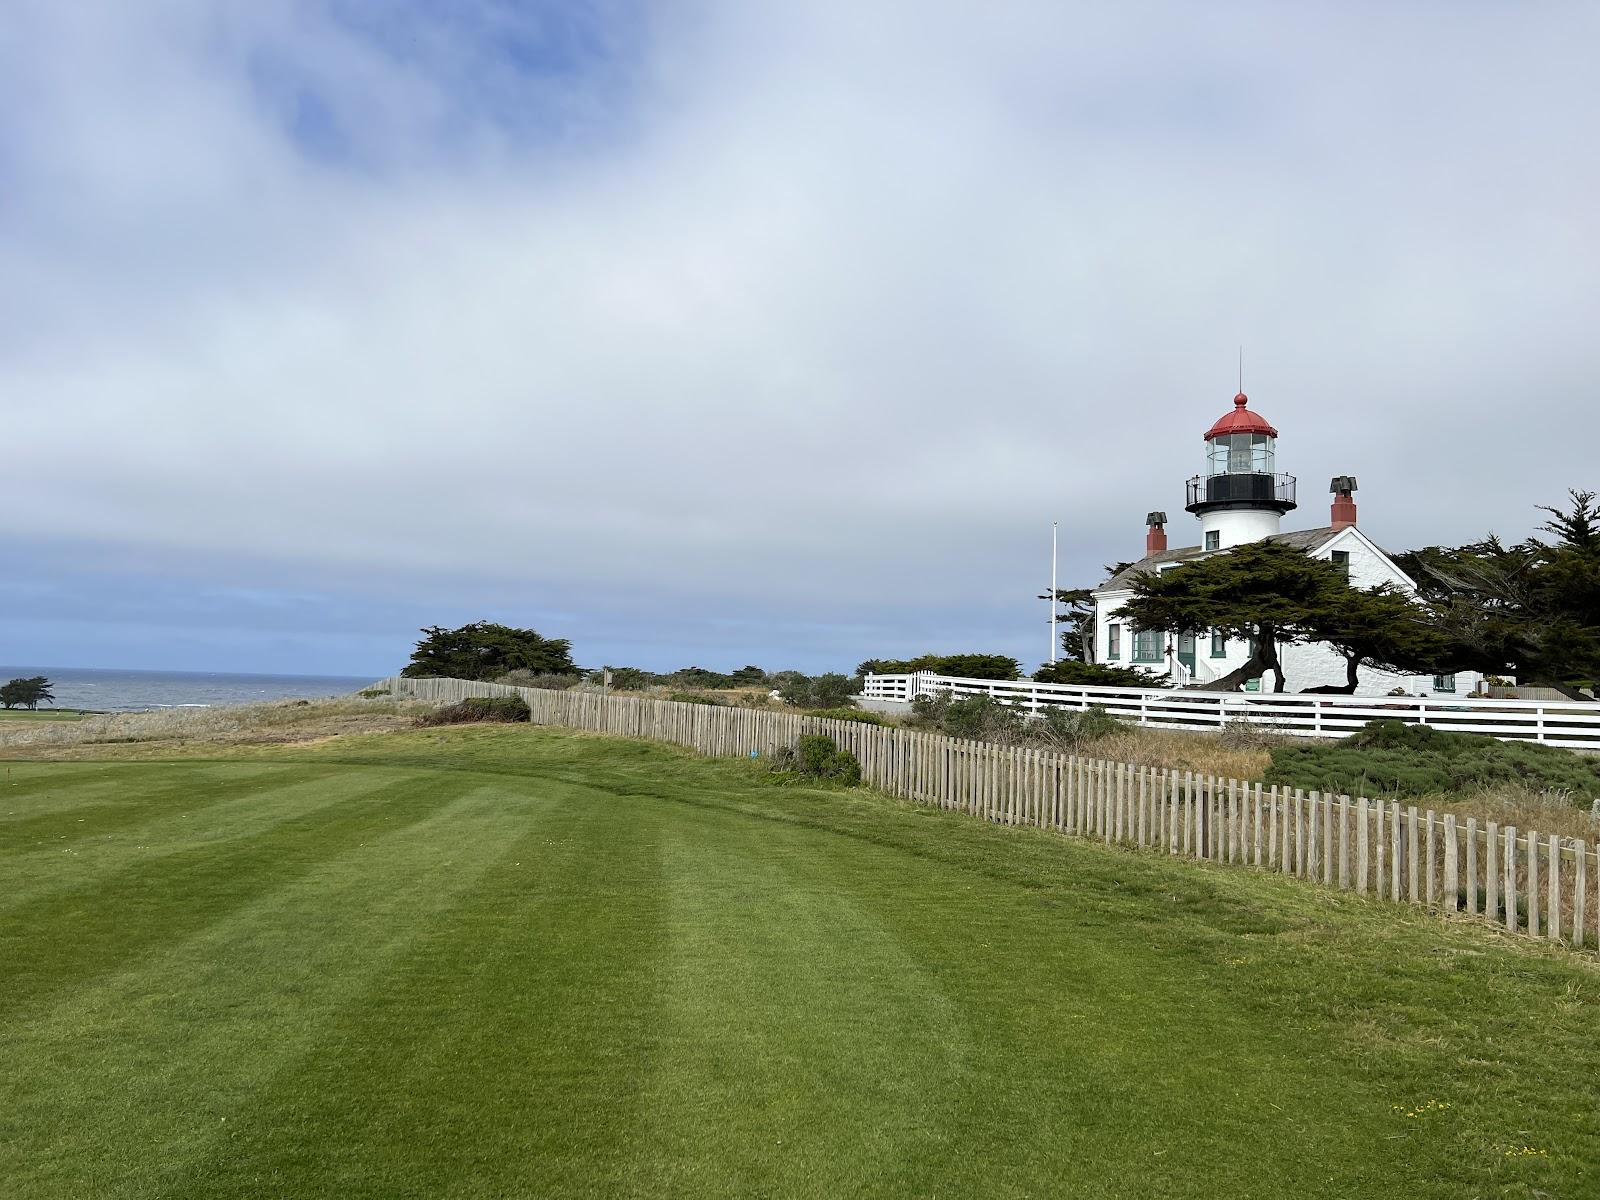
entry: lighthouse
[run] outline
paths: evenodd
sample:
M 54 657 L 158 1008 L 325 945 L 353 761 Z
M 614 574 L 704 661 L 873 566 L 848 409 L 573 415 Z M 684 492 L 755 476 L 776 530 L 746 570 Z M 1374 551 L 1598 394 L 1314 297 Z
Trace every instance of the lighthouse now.
M 1203 435 L 1206 448 L 1205 472 L 1188 480 L 1186 510 L 1198 516 L 1202 526 L 1202 550 L 1216 550 L 1262 540 L 1280 533 L 1282 516 L 1296 507 L 1296 478 L 1275 471 L 1276 429 L 1259 414 L 1250 410 L 1247 396 L 1241 392 L 1233 398 L 1233 408 L 1216 421 Z
M 1296 508 L 1296 477 L 1276 472 L 1276 429 L 1250 406 L 1246 394 L 1236 394 L 1232 406 L 1203 436 L 1206 452 L 1204 472 L 1187 480 L 1187 508 L 1201 524 L 1201 545 L 1168 547 L 1166 511 L 1150 511 L 1145 520 L 1144 557 L 1121 565 L 1092 593 L 1095 605 L 1093 638 L 1079 635 L 1086 661 L 1130 669 L 1174 687 L 1205 687 L 1225 680 L 1250 692 L 1262 688 L 1261 678 L 1243 678 L 1242 670 L 1254 660 L 1250 642 L 1223 628 L 1170 634 L 1136 627 L 1122 613 L 1143 577 L 1157 576 L 1223 551 L 1266 540 L 1333 563 L 1352 588 L 1388 586 L 1403 594 L 1416 594 L 1418 584 L 1358 525 L 1353 474 L 1333 476 L 1328 524 L 1316 528 L 1282 531 L 1282 517 Z M 1287 682 L 1300 690 L 1346 690 L 1350 685 L 1347 660 L 1341 651 L 1324 641 L 1281 644 L 1278 656 Z M 1359 694 L 1449 695 L 1478 688 L 1482 677 L 1465 673 L 1406 676 L 1362 665 L 1355 686 Z

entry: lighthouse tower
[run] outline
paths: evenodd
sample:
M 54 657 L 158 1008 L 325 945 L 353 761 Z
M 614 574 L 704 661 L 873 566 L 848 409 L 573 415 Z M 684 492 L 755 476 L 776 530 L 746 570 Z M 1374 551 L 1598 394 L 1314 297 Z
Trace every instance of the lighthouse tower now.
M 1282 515 L 1296 508 L 1294 476 L 1275 473 L 1275 444 L 1278 431 L 1260 415 L 1249 409 L 1247 396 L 1241 392 L 1233 398 L 1234 408 L 1216 421 L 1204 436 L 1206 448 L 1206 472 L 1188 480 L 1186 509 L 1201 520 L 1204 550 L 1223 549 L 1279 534 Z

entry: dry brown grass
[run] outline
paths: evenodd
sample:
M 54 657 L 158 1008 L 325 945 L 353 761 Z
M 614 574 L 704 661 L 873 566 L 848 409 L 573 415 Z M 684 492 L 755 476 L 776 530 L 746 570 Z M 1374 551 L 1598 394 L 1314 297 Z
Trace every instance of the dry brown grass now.
M 1082 747 L 1086 756 L 1145 767 L 1163 768 L 1253 782 L 1265 777 L 1273 746 L 1295 740 L 1270 729 L 1235 725 L 1219 733 L 1157 729 L 1131 725 Z M 1592 817 L 1587 799 L 1519 784 L 1502 784 L 1470 792 L 1403 799 L 1402 806 L 1415 805 L 1420 811 L 1452 812 L 1462 819 L 1470 817 L 1561 836 L 1593 840 L 1600 836 L 1600 827 Z
M 236 746 L 306 743 L 354 733 L 370 733 L 410 728 L 417 715 L 435 706 L 422 702 L 351 698 L 316 701 L 285 701 L 266 704 L 196 709 L 173 709 L 92 717 L 75 722 L 6 724 L 0 727 L 0 759 L 85 759 L 103 757 L 163 757 Z
M 1438 814 L 1453 813 L 1459 818 L 1476 817 L 1480 823 L 1491 820 L 1502 826 L 1513 825 L 1520 831 L 1535 830 L 1541 834 L 1594 840 L 1600 833 L 1600 825 L 1595 822 L 1588 805 L 1577 801 L 1567 793 L 1546 791 L 1521 784 L 1502 784 L 1465 794 L 1439 794 L 1401 800 L 1402 807 L 1415 805 L 1421 813 L 1431 808 Z
M 1095 740 L 1083 748 L 1084 755 L 1143 767 L 1162 768 L 1243 780 L 1257 780 L 1263 776 L 1270 760 L 1270 750 L 1264 747 L 1231 743 L 1223 735 L 1192 731 L 1166 730 L 1129 726 L 1117 732 Z

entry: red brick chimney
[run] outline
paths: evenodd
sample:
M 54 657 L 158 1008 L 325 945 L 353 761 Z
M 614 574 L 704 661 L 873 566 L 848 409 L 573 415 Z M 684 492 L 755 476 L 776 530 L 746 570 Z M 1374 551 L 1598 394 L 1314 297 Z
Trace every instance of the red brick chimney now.
M 1167 520 L 1166 512 L 1150 512 L 1147 516 L 1146 558 L 1165 552 L 1168 548 L 1167 537 L 1164 526 Z
M 1330 490 L 1334 497 L 1331 507 L 1331 526 L 1336 530 L 1357 525 L 1357 507 L 1352 495 L 1357 489 L 1357 482 L 1354 476 L 1339 476 L 1333 478 L 1330 485 Z

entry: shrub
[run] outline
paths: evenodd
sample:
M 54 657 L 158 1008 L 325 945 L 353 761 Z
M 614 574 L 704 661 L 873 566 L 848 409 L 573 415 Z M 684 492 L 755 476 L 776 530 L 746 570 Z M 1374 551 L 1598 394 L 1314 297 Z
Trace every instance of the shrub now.
M 839 749 L 833 739 L 823 735 L 802 735 L 795 747 L 782 747 L 772 756 L 771 763 L 773 771 L 792 772 L 811 778 L 826 780 L 852 787 L 860 783 L 860 764 L 853 754 Z
M 784 673 L 780 685 L 780 694 L 785 703 L 796 707 L 812 709 L 830 709 L 850 706 L 851 698 L 860 692 L 864 682 L 859 678 L 848 677 L 838 673 L 827 673 L 813 678 L 797 673 Z
M 582 676 L 575 674 L 537 672 L 524 669 L 515 669 L 497 678 L 494 682 L 504 685 L 537 688 L 547 690 L 569 690 L 582 682 Z
M 680 691 L 670 693 L 666 698 L 673 702 L 713 706 L 726 706 L 721 699 L 699 693 Z
M 925 654 L 909 660 L 867 660 L 858 665 L 856 675 L 877 674 L 903 674 L 926 672 L 957 677 L 1002 680 L 1017 680 L 1020 676 L 1020 663 L 1014 658 L 1005 655 L 969 653 L 948 655 Z
M 1234 720 L 1226 723 L 1218 735 L 1218 743 L 1230 749 L 1247 750 L 1268 749 L 1288 743 L 1292 735 L 1279 726 L 1254 721 Z
M 982 695 L 953 698 L 949 692 L 940 692 L 933 696 L 919 696 L 912 701 L 913 725 L 934 729 L 949 736 L 967 739 L 1003 742 L 1020 741 L 1024 723 L 1027 719 L 1026 710 L 1004 704 L 990 696 Z
M 1051 664 L 1042 665 L 1031 677 L 1037 682 L 1067 684 L 1087 686 L 1138 687 L 1170 687 L 1169 677 L 1155 676 L 1140 670 L 1083 662 L 1071 659 L 1064 659 Z
M 681 688 L 729 689 L 735 686 L 733 677 L 727 674 L 713 671 L 698 667 L 690 667 L 680 669 L 664 677 L 664 683 Z
M 1124 727 L 1101 706 L 1095 705 L 1082 710 L 1053 707 L 1044 710 L 1025 732 L 1031 736 L 1030 740 L 1040 741 L 1049 746 L 1074 751 L 1088 743 L 1118 732 Z
M 609 670 L 611 677 L 611 686 L 614 690 L 633 691 L 642 691 L 650 685 L 654 678 L 649 673 L 639 668 L 627 667 L 607 667 L 591 673 L 591 682 L 601 684 L 605 682 L 605 672 Z
M 1508 783 L 1569 795 L 1585 808 L 1600 792 L 1600 761 L 1562 749 L 1526 742 L 1505 742 L 1483 735 L 1443 732 L 1431 727 L 1376 720 L 1345 740 L 1325 744 L 1280 746 L 1273 749 L 1266 783 L 1351 795 L 1411 797 L 1476 790 Z
M 892 723 L 882 714 L 855 708 L 812 709 L 807 715 L 819 718 L 845 721 L 877 726 L 887 726 Z
M 526 701 L 520 696 L 470 697 L 456 703 L 447 705 L 418 717 L 416 725 L 426 727 L 461 723 L 498 722 L 508 723 L 525 722 L 531 720 L 531 711 Z

